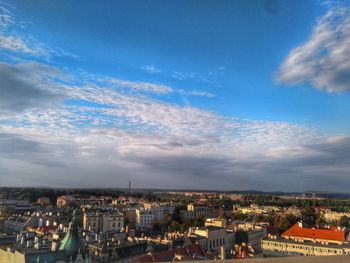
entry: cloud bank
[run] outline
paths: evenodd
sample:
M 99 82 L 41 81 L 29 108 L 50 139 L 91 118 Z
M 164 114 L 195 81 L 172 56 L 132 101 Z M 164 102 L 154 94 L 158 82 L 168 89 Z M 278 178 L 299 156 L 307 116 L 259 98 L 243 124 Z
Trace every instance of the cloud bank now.
M 167 84 L 121 79 L 115 76 L 102 76 L 67 68 L 59 68 L 49 61 L 56 56 L 76 56 L 58 48 L 51 48 L 21 33 L 20 28 L 26 26 L 26 22 L 19 22 L 8 7 L 0 6 L 0 50 L 16 56 L 16 60 L 8 58 L 0 63 L 0 185 L 72 187 L 126 187 L 130 179 L 135 187 L 238 190 L 247 189 L 292 191 L 321 190 L 348 191 L 350 164 L 350 137 L 346 135 L 339 136 L 327 134 L 303 125 L 284 122 L 247 119 L 224 116 L 216 112 L 192 106 L 182 106 L 168 101 L 167 96 L 193 96 L 217 99 L 214 94 L 197 89 L 180 89 Z M 292 85 L 308 83 L 316 88 L 332 92 L 349 92 L 349 60 L 349 12 L 345 9 L 337 9 L 320 18 L 309 40 L 291 52 L 277 74 L 278 81 Z M 186 79 L 202 82 L 208 81 L 198 74 L 175 71 L 170 76 L 180 81 Z M 150 64 L 141 70 L 154 74 L 164 74 L 161 70 Z M 269 6 L 267 11 L 272 14 L 276 11 Z
M 137 187 L 172 187 L 176 188 L 243 189 L 276 190 L 288 183 L 288 190 L 309 190 L 315 187 L 319 190 L 335 189 L 345 191 L 345 185 L 337 182 L 346 180 L 349 169 L 349 137 L 344 136 L 338 137 L 327 135 L 319 131 L 300 125 L 283 122 L 264 121 L 225 117 L 213 112 L 189 106 L 181 106 L 153 99 L 149 93 L 127 92 L 114 86 L 108 77 L 96 77 L 96 82 L 92 83 L 93 76 L 83 77 L 60 71 L 54 67 L 43 64 L 28 62 L 30 63 L 12 65 L 4 63 L 0 66 L 3 78 L 9 78 L 17 88 L 12 92 L 13 103 L 1 104 L 8 114 L 0 114 L 0 163 L 3 167 L 1 179 L 3 184 L 18 184 L 17 179 L 21 177 L 21 185 L 75 186 L 122 187 L 130 178 Z M 52 108 L 52 100 L 56 99 L 57 93 L 62 99 Z M 138 90 L 148 90 L 150 85 L 146 85 Z M 22 106 L 13 106 L 18 104 L 16 93 Z M 330 177 L 335 180 L 329 183 Z

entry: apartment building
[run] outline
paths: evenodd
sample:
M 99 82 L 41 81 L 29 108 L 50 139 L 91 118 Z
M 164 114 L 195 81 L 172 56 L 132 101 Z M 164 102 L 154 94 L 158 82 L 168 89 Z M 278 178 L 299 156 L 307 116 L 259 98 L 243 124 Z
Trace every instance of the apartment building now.
M 147 209 L 152 210 L 152 211 L 154 215 L 154 220 L 161 221 L 163 220 L 166 215 L 170 215 L 171 216 L 174 212 L 175 207 L 173 204 L 161 203 L 144 203 L 143 205 L 145 209 Z
M 196 219 L 201 218 L 207 218 L 209 213 L 209 208 L 207 204 L 201 203 L 192 203 L 187 205 L 187 210 L 193 212 Z
M 225 247 L 226 250 L 229 251 L 234 248 L 235 240 L 235 232 L 233 231 L 227 231 L 227 229 L 223 227 L 211 226 L 207 226 L 205 227 L 190 227 L 189 230 L 189 236 L 196 236 L 205 238 L 207 240 L 204 242 L 200 242 L 205 250 L 215 252 L 219 252 L 220 248 L 221 247 Z
M 346 239 L 346 231 L 339 229 L 326 229 L 308 228 L 301 222 L 299 222 L 283 233 L 281 237 L 282 238 L 272 237 L 262 240 L 262 244 L 263 254 L 267 256 L 318 256 L 341 255 L 350 255 L 350 246 Z
M 155 219 L 155 217 L 153 211 L 150 209 L 139 208 L 137 209 L 136 210 L 136 227 L 139 229 L 148 229 L 152 228 L 152 225 Z
M 124 227 L 124 215 L 117 210 L 105 211 L 100 211 L 96 210 L 98 211 L 85 211 L 84 213 L 83 220 L 83 224 L 84 230 L 96 232 L 97 233 L 102 232 L 103 234 L 109 232 L 119 232 L 123 231 Z

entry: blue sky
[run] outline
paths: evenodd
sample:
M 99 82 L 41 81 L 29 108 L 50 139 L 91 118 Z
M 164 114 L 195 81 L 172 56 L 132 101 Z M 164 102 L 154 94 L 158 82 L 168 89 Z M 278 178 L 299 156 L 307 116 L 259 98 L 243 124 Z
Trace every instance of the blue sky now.
M 1 88 L 6 95 L 0 103 L 0 119 L 3 148 L 9 150 L 0 156 L 3 183 L 11 185 L 90 186 L 119 186 L 131 179 L 140 187 L 164 187 L 195 188 L 280 190 L 289 181 L 292 190 L 326 190 L 330 183 L 334 190 L 347 191 L 343 186 L 348 181 L 348 154 L 350 129 L 350 82 L 349 47 L 350 21 L 348 1 L 145 1 L 33 1 L 0 1 L 0 36 Z M 99 169 L 103 170 L 100 181 L 93 177 Z M 26 150 L 34 154 L 29 158 L 25 154 Z M 204 177 L 198 185 L 198 176 Z M 60 176 L 51 178 L 47 173 Z M 86 164 L 93 166 L 86 171 Z M 16 147 L 24 151 L 21 155 Z

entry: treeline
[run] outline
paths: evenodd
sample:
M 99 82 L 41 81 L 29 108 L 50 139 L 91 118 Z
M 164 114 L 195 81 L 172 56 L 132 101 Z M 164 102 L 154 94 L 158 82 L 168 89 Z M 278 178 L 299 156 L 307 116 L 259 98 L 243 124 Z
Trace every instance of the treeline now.
M 240 202 L 240 206 L 248 206 L 252 204 L 256 204 L 260 206 L 268 205 L 272 206 L 287 207 L 293 206 L 300 207 L 308 207 L 306 206 L 318 207 L 322 206 L 324 207 L 328 207 L 332 210 L 338 212 L 350 212 L 350 199 L 306 199 L 286 198 L 282 198 L 277 196 L 271 195 L 245 195 Z

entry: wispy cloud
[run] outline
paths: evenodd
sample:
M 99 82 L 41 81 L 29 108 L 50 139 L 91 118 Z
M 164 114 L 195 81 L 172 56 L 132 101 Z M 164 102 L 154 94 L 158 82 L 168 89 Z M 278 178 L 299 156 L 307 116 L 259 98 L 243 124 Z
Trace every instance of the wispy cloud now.
M 163 72 L 162 71 L 153 65 L 145 65 L 141 67 L 142 70 L 152 74 L 159 73 Z
M 69 52 L 58 47 L 51 47 L 39 41 L 33 37 L 27 34 L 24 29 L 28 28 L 28 22 L 17 19 L 12 11 L 13 7 L 11 5 L 1 2 L 0 3 L 0 50 L 12 52 L 18 54 L 28 55 L 41 58 L 48 59 L 52 56 L 64 56 L 71 57 L 78 60 L 78 56 Z
M 208 82 L 208 79 L 204 76 L 200 74 L 191 72 L 184 72 L 176 71 L 172 71 L 171 74 L 172 77 L 179 80 L 184 80 L 189 79 L 194 80 L 200 82 Z
M 125 80 L 118 79 L 114 78 L 111 78 L 108 80 L 110 84 L 114 84 L 122 87 L 126 87 L 136 91 L 143 91 L 157 93 L 169 93 L 174 92 L 172 88 L 166 85 L 157 84 L 145 82 L 136 82 Z
M 208 92 L 193 90 L 191 91 L 189 91 L 188 94 L 190 95 L 204 97 L 212 98 L 216 97 L 216 95 L 212 93 Z
M 276 76 L 276 80 L 282 83 L 293 85 L 303 84 L 307 83 L 315 88 L 329 92 L 346 92 L 350 91 L 350 62 L 348 58 L 350 57 L 350 8 L 332 8 L 325 16 L 318 19 L 317 23 L 308 41 L 290 52 L 288 56 L 281 66 Z
M 349 166 L 349 137 L 328 135 L 320 131 L 301 125 L 285 122 L 263 121 L 222 116 L 218 113 L 191 106 L 181 106 L 164 99 L 173 96 L 195 96 L 212 98 L 216 95 L 204 90 L 189 88 L 176 88 L 170 85 L 90 74 L 67 68 L 61 69 L 51 65 L 47 58 L 58 56 L 75 56 L 64 50 L 47 46 L 17 29 L 26 27 L 26 23 L 19 22 L 12 13 L 10 5 L 0 5 L 0 49 L 20 55 L 25 54 L 26 61 L 0 63 L 0 101 L 0 184 L 36 185 L 41 184 L 61 186 L 118 186 L 132 178 L 142 187 L 166 187 L 201 188 L 205 187 L 225 189 L 254 188 L 265 190 L 281 188 L 288 184 L 290 190 L 302 190 L 314 186 L 317 179 L 319 189 L 346 189 Z M 347 53 L 349 18 L 347 10 L 339 10 L 320 19 L 309 41 L 292 52 L 282 66 L 278 76 L 279 81 L 293 84 L 309 82 L 316 87 L 330 91 L 347 91 L 346 79 L 341 72 L 348 70 Z M 176 71 L 165 72 L 152 65 L 148 65 L 141 69 L 151 73 L 168 74 L 179 80 L 208 81 L 199 74 Z M 223 67 L 208 73 L 209 77 L 221 74 Z M 334 67 L 326 72 L 326 62 Z M 29 61 L 34 57 L 44 63 Z M 317 49 L 326 50 L 318 53 Z
M 318 174 L 324 174 L 326 162 L 328 172 L 337 170 L 337 178 L 341 180 L 349 166 L 348 159 L 335 157 L 342 152 L 346 156 L 346 148 L 342 146 L 349 138 L 328 136 L 319 131 L 300 125 L 283 122 L 262 121 L 225 117 L 219 114 L 195 107 L 181 106 L 153 98 L 152 93 L 178 92 L 171 87 L 148 83 L 127 81 L 111 77 L 103 77 L 86 74 L 73 74 L 42 63 L 29 62 L 17 64 L 1 63 L 0 68 L 1 83 L 8 83 L 0 87 L 6 96 L 0 102 L 2 108 L 0 114 L 0 148 L 5 149 L 13 145 L 12 151 L 0 152 L 0 164 L 6 163 L 6 173 L 20 173 L 29 176 L 21 182 L 32 183 L 36 173 L 41 175 L 45 173 L 60 175 L 61 181 L 57 182 L 51 177 L 42 180 L 48 183 L 64 186 L 72 183 L 70 176 L 66 177 L 61 174 L 78 176 L 77 186 L 81 180 L 83 173 L 86 184 L 104 186 L 108 180 L 117 180 L 120 184 L 124 177 L 112 178 L 113 171 L 118 170 L 148 187 L 150 180 L 156 180 L 154 184 L 160 187 L 171 184 L 184 188 L 183 181 L 198 186 L 198 173 L 202 176 L 202 184 L 214 187 L 229 188 L 228 183 L 234 183 L 240 187 L 251 187 L 252 180 L 262 187 L 278 187 L 277 176 L 283 176 L 285 182 L 290 176 L 305 175 L 307 180 Z M 92 173 L 100 166 L 106 167 L 104 179 L 97 182 Z M 193 89 L 192 96 L 212 96 Z M 329 158 L 338 158 L 337 165 L 331 168 L 333 161 L 325 162 Z M 12 168 L 7 165 L 15 160 L 20 165 Z M 91 167 L 88 170 L 72 167 Z M 127 92 L 122 87 L 134 92 Z M 31 150 L 30 155 L 24 153 Z M 189 180 L 178 178 L 182 176 Z

